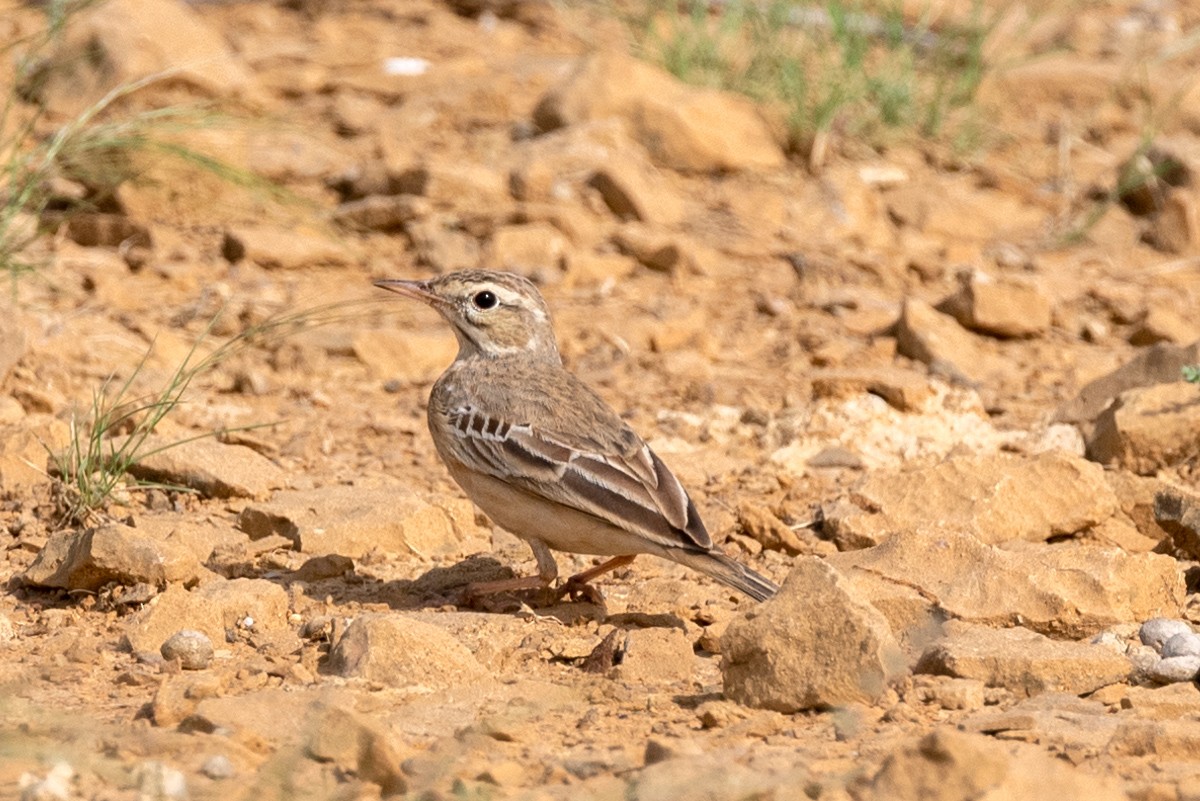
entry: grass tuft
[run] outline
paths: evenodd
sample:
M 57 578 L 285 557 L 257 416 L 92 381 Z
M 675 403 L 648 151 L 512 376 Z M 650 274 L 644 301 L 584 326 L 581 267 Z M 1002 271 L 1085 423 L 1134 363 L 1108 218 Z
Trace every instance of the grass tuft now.
M 682 3 L 657 0 L 629 21 L 643 55 L 657 61 L 683 81 L 739 92 L 782 109 L 794 143 L 803 148 L 834 131 L 878 145 L 898 133 L 942 141 L 961 151 L 972 149 L 979 144 L 981 127 L 973 102 L 986 70 L 982 46 L 992 26 L 977 3 L 968 22 L 934 31 L 927 21 L 907 22 L 898 3 L 874 3 L 837 0 L 814 6 L 776 0 L 687 0 Z

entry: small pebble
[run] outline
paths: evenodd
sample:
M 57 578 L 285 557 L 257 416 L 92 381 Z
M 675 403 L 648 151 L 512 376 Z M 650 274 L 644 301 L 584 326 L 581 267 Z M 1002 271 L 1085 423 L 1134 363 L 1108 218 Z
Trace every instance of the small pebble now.
M 1195 655 L 1191 656 L 1181 656 L 1162 659 L 1149 670 L 1149 677 L 1161 683 L 1173 683 L 1193 681 L 1200 672 L 1200 656 Z
M 1163 618 L 1155 618 L 1144 622 L 1139 631 L 1139 637 L 1142 643 L 1159 650 L 1166 641 L 1177 634 L 1193 632 L 1190 625 L 1183 620 Z
M 214 654 L 213 644 L 207 635 L 201 632 L 193 630 L 181 630 L 166 640 L 161 647 L 162 656 L 168 661 L 178 659 L 182 668 L 188 670 L 200 670 L 208 668 L 212 661 Z
M 230 778 L 234 775 L 235 771 L 232 761 L 226 756 L 222 754 L 218 754 L 210 757 L 205 761 L 200 770 L 206 776 L 215 780 Z
M 1117 653 L 1126 653 L 1127 649 L 1125 641 L 1113 631 L 1103 631 L 1093 637 L 1090 642 L 1093 644 L 1102 646 Z
M 1168 639 L 1162 646 L 1161 654 L 1164 659 L 1173 657 L 1200 656 L 1200 635 L 1190 632 L 1176 634 Z

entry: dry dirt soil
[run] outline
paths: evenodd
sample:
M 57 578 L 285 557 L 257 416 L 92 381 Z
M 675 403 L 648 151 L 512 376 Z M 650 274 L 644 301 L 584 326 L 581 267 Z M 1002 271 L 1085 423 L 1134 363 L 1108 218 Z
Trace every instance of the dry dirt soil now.
M 1200 799 L 1200 642 L 1192 632 L 1200 532 L 1200 387 L 1182 380 L 1181 367 L 1200 362 L 1200 59 L 1193 42 L 1200 15 L 1195 3 L 986 4 L 995 17 L 978 104 L 987 134 L 973 153 L 896 138 L 872 148 L 838 133 L 819 143 L 789 143 L 780 110 L 681 83 L 631 53 L 629 30 L 608 8 L 517 0 L 292 0 L 188 4 L 172 0 L 114 0 L 81 14 L 42 54 L 39 134 L 51 134 L 112 87 L 159 74 L 114 113 L 204 102 L 221 112 L 165 132 L 257 178 L 244 185 L 140 151 L 122 156 L 139 174 L 102 194 L 103 181 L 56 175 L 41 235 L 22 256 L 34 268 L 5 286 L 0 332 L 0 797 L 31 799 L 529 798 L 534 799 Z M 463 596 L 465 583 L 531 573 L 529 549 L 474 510 L 438 462 L 423 421 L 428 390 L 456 348 L 436 314 L 371 287 L 371 280 L 487 266 L 532 276 L 549 300 L 566 363 L 608 400 L 678 473 L 722 547 L 784 586 L 761 606 L 681 567 L 646 556 L 598 582 L 605 602 Z M 87 428 L 96 392 L 141 405 L 170 383 L 173 370 L 209 358 L 147 442 L 136 476 L 167 488 L 120 488 L 82 523 L 63 516 L 75 496 L 49 460 Z M 2 0 L 0 39 L 16 41 L 44 24 L 37 6 Z M 934 33 L 967 18 L 969 3 L 936 5 Z M 595 564 L 590 556 L 558 555 L 563 575 Z M 6 55 L 0 86 L 18 80 Z M 57 212 L 84 196 L 90 211 Z

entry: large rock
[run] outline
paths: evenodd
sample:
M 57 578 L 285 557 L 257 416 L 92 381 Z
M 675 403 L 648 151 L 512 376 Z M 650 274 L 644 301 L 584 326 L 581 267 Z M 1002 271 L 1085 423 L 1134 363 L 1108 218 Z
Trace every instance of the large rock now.
M 232 263 L 247 261 L 265 268 L 296 269 L 324 265 L 344 264 L 349 260 L 346 245 L 320 231 L 303 228 L 260 225 L 251 227 L 245 226 L 226 231 L 222 243 L 222 255 Z
M 1174 558 L 1154 553 L 1128 554 L 1118 549 L 1068 543 L 1008 550 L 983 544 L 973 536 L 955 532 L 923 529 L 898 533 L 878 547 L 833 555 L 828 561 L 847 576 L 866 598 L 881 595 L 892 598 L 895 605 L 878 607 L 890 617 L 894 609 L 893 626 L 910 625 L 913 618 L 923 617 L 913 610 L 913 603 L 925 604 L 925 618 L 934 622 L 940 614 L 967 621 L 996 626 L 1021 625 L 1044 634 L 1075 638 L 1092 635 L 1113 625 L 1162 616 L 1176 618 L 1185 595 L 1184 579 Z M 897 588 L 906 590 L 907 605 L 899 603 Z
M 74 116 L 110 89 L 150 79 L 160 86 L 180 85 L 209 97 L 231 97 L 257 101 L 263 97 L 250 72 L 218 32 L 187 4 L 176 0 L 110 0 L 101 7 L 89 8 L 74 16 L 51 61 L 45 93 L 46 103 L 57 112 Z
M 958 292 L 944 300 L 937 308 L 951 315 L 967 328 L 1000 337 L 1027 337 L 1041 334 L 1050 327 L 1052 309 L 1050 300 L 1032 283 L 1007 277 L 996 278 L 974 270 L 962 282 Z
M 789 713 L 807 709 L 831 707 L 854 703 L 873 703 L 882 697 L 890 682 L 904 671 L 903 661 L 886 620 L 877 610 L 857 598 L 845 576 L 815 556 L 800 559 L 783 584 L 778 595 L 731 622 L 721 641 L 723 685 L 727 697 L 747 705 Z
M 868 785 L 855 795 L 856 801 L 1024 801 L 1037 798 L 1052 798 L 1058 801 L 1125 801 L 1126 796 L 1120 786 L 1112 781 L 1073 768 L 1065 761 L 1053 758 L 1029 747 L 1017 752 L 1018 746 L 981 735 L 963 733 L 941 727 L 914 742 L 903 744 L 889 755 Z
M 1122 393 L 1096 420 L 1094 429 L 1088 443 L 1088 457 L 1107 465 L 1121 467 L 1142 475 L 1152 475 L 1160 469 L 1183 464 L 1200 456 L 1200 386 L 1181 381 L 1134 389 Z
M 987 360 L 975 335 L 965 329 L 952 317 L 937 310 L 920 300 L 907 297 L 895 328 L 897 349 L 900 354 L 935 368 L 954 377 L 978 382 L 985 376 Z
M 916 470 L 894 469 L 873 471 L 851 490 L 849 504 L 835 504 L 826 511 L 826 524 L 833 540 L 842 549 L 869 547 L 883 541 L 894 532 L 922 527 L 935 513 L 939 526 L 973 535 L 985 544 L 1017 540 L 1036 542 L 1083 532 L 1111 518 L 1120 508 L 1119 500 L 1097 464 L 1061 451 L 1047 451 L 1030 457 L 1001 453 L 979 456 L 962 456 Z
M 125 622 L 124 638 L 134 652 L 158 652 L 163 642 L 181 629 L 193 629 L 206 634 L 213 643 L 225 643 L 227 630 L 278 631 L 287 628 L 288 598 L 286 591 L 279 585 L 264 579 L 239 578 L 212 582 L 189 592 L 178 585 L 170 585 L 167 590 Z
M 731 93 L 690 87 L 660 69 L 615 52 L 602 52 L 586 58 L 574 74 L 542 98 L 534 112 L 534 122 L 544 131 L 611 117 L 624 118 L 634 135 L 660 164 L 680 170 L 706 172 L 780 167 L 786 162 L 783 154 L 751 100 Z
M 1070 641 L 1056 641 L 1021 627 L 997 629 L 952 621 L 945 627 L 942 638 L 927 648 L 918 661 L 915 671 L 979 680 L 992 687 L 1003 687 L 1018 696 L 1030 696 L 1048 692 L 1065 692 L 1077 695 L 1087 694 L 1107 685 L 1125 680 L 1133 669 L 1127 656 L 1102 645 Z
M 147 455 L 128 468 L 130 475 L 142 480 L 192 488 L 205 497 L 225 498 L 236 497 L 254 498 L 265 497 L 271 490 L 284 485 L 284 473 L 276 464 L 252 449 L 241 445 L 228 445 L 207 437 L 193 440 L 176 442 L 154 435 L 144 441 L 139 450 Z
M 384 798 L 407 791 L 407 782 L 400 767 L 402 750 L 400 742 L 375 721 L 354 711 L 346 705 L 321 704 L 315 706 L 310 717 L 309 736 L 305 749 L 308 756 L 320 762 L 329 762 L 346 771 L 379 785 Z
M 488 677 L 488 673 L 465 646 L 442 628 L 407 615 L 391 614 L 365 614 L 354 619 L 330 651 L 329 668 L 335 675 L 359 678 L 420 693 L 480 682 Z
M 1158 524 L 1169 535 L 1171 544 L 1176 551 L 1190 559 L 1200 560 L 1200 496 L 1173 488 L 1169 488 L 1157 493 L 1154 500 L 1154 517 Z
M 1056 413 L 1056 420 L 1081 424 L 1086 430 L 1099 414 L 1107 408 L 1118 395 L 1130 389 L 1179 381 L 1182 367 L 1200 363 L 1200 341 L 1186 347 L 1163 343 L 1146 348 L 1131 360 L 1112 372 L 1091 381 L 1083 387 L 1075 398 L 1061 406 Z
M 126 584 L 146 583 L 162 587 L 171 582 L 192 583 L 206 572 L 188 547 L 178 542 L 160 539 L 120 523 L 77 531 L 63 531 L 52 535 L 29 568 L 20 577 L 21 582 L 31 585 L 94 592 L 111 583 Z
M 299 551 L 315 554 L 337 553 L 355 559 L 376 548 L 393 553 L 412 553 L 422 556 L 454 554 L 460 550 L 465 539 L 475 533 L 474 514 L 468 502 L 449 500 L 433 506 L 402 487 L 368 489 L 344 486 L 334 486 L 310 490 L 293 490 L 278 492 L 269 501 L 247 505 L 239 515 L 238 526 L 255 540 L 275 534 L 288 538 Z

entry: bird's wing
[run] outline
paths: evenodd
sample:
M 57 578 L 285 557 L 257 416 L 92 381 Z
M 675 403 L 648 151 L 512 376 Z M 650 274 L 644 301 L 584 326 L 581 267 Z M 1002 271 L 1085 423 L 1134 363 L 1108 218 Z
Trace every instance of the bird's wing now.
M 668 547 L 712 549 L 712 541 L 686 491 L 675 476 L 641 439 L 626 427 L 621 445 L 607 448 L 592 440 L 584 441 L 559 433 L 540 430 L 529 424 L 507 421 L 468 406 L 449 411 L 450 426 L 460 446 L 456 451 L 474 469 L 515 484 L 532 493 L 598 517 L 618 527 Z

